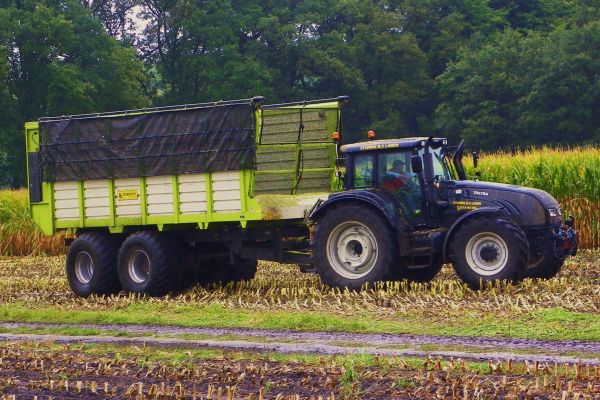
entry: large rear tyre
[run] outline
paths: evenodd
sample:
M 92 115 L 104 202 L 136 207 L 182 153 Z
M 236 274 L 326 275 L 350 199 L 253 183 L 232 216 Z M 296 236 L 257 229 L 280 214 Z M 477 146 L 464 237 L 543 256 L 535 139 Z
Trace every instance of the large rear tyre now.
M 98 232 L 88 232 L 77 237 L 72 243 L 69 249 L 66 261 L 66 271 L 69 284 L 73 292 L 77 295 L 83 297 L 87 297 L 93 294 L 102 295 L 107 295 L 118 293 L 121 288 L 117 276 L 116 265 L 117 257 L 118 241 L 108 233 Z
M 369 208 L 356 205 L 343 205 L 330 210 L 317 222 L 311 242 L 311 246 L 314 263 L 323 283 L 333 287 L 353 289 L 360 289 L 363 285 L 385 280 L 396 255 L 396 247 L 393 240 L 393 235 L 384 219 Z
M 467 221 L 456 233 L 452 242 L 452 259 L 454 268 L 458 276 L 473 289 L 481 289 L 482 283 L 500 280 L 519 281 L 523 276 L 527 265 L 528 251 L 528 243 L 524 232 L 516 225 L 506 218 L 493 216 L 484 216 Z
M 125 292 L 155 296 L 162 296 L 166 294 L 172 289 L 178 266 L 176 247 L 168 237 L 157 232 L 149 231 L 141 231 L 132 234 L 126 239 L 119 250 L 117 267 L 119 280 Z

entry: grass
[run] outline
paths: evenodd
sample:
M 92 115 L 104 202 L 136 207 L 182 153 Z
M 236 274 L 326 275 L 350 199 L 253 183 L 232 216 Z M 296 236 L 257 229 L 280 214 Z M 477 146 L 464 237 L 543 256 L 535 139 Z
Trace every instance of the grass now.
M 215 305 L 201 307 L 192 310 L 170 305 L 159 307 L 152 306 L 146 303 L 119 310 L 92 311 L 86 310 L 67 310 L 52 306 L 40 308 L 33 308 L 27 304 L 13 303 L 0 306 L 0 320 L 7 322 L 39 322 L 62 323 L 176 325 L 174 326 L 305 330 L 310 331 L 336 331 L 382 333 L 399 333 L 436 335 L 483 336 L 573 340 L 600 340 L 600 315 L 569 312 L 561 309 L 544 310 L 520 316 L 507 315 L 486 317 L 481 315 L 467 315 L 461 318 L 443 319 L 438 318 L 424 319 L 421 314 L 402 315 L 392 319 L 384 318 L 375 318 L 371 315 L 337 316 L 325 313 L 282 311 L 269 311 L 233 310 Z

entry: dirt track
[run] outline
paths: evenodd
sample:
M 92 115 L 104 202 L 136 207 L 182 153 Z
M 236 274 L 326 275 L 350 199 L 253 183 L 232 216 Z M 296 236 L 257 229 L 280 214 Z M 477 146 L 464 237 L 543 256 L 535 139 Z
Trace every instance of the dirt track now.
M 52 329 L 56 330 L 73 328 L 93 330 L 99 334 L 80 336 L 54 334 L 8 333 L 0 334 L 0 341 L 51 341 L 59 343 L 103 343 L 190 348 L 215 348 L 286 353 L 309 353 L 329 355 L 340 354 L 373 354 L 389 356 L 415 356 L 471 359 L 475 360 L 522 361 L 568 363 L 579 363 L 589 365 L 600 365 L 600 342 L 560 341 L 490 338 L 407 335 L 342 333 L 334 332 L 304 332 L 249 329 L 193 328 L 167 326 L 105 325 L 79 324 L 0 323 L 0 329 L 7 331 L 18 329 Z M 181 338 L 180 335 L 195 335 L 199 338 Z M 424 345 L 435 348 L 424 350 L 420 347 Z M 126 333 L 129 337 L 115 336 L 122 333 Z

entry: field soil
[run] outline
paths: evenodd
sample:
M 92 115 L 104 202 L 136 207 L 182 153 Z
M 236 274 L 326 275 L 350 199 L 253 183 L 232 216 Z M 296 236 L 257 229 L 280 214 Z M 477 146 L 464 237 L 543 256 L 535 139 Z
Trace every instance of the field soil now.
M 44 343 L 20 344 L 0 345 L 0 389 L 5 398 L 24 399 L 39 398 L 72 399 L 125 398 L 148 399 L 364 399 L 490 399 L 534 399 L 596 399 L 600 394 L 600 368 L 582 364 L 524 363 L 491 361 L 485 364 L 471 364 L 459 359 L 424 358 L 419 360 L 383 357 L 375 357 L 365 361 L 324 357 L 304 360 L 291 358 L 285 359 L 250 353 L 199 354 L 192 351 L 174 354 L 176 360 L 165 355 L 157 355 L 156 349 L 131 346 L 123 347 L 91 347 L 85 345 L 69 346 Z

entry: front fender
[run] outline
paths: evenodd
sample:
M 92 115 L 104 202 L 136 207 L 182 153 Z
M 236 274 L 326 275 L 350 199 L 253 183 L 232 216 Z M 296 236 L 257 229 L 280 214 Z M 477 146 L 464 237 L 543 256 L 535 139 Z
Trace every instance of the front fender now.
M 468 212 L 457 219 L 452 225 L 449 229 L 445 237 L 443 245 L 443 258 L 445 262 L 448 262 L 448 248 L 456 231 L 468 220 L 474 217 L 484 215 L 499 215 L 506 216 L 506 213 L 503 208 L 497 207 L 482 207 Z
M 393 229 L 396 230 L 400 219 L 396 208 L 392 199 L 385 193 L 377 191 L 353 190 L 333 194 L 324 202 L 320 205 L 310 214 L 309 218 L 312 222 L 318 220 L 328 210 L 337 205 L 348 202 L 362 203 L 371 207 L 379 211 L 385 218 Z

